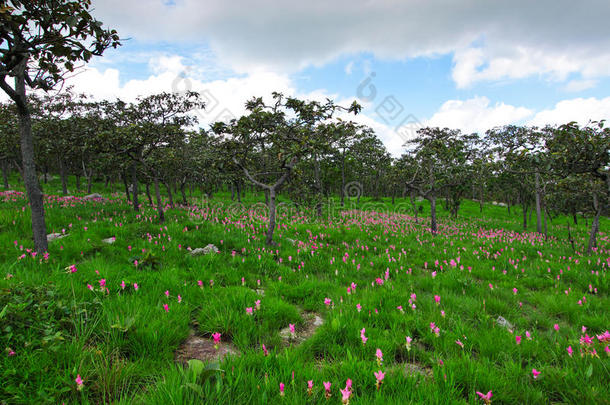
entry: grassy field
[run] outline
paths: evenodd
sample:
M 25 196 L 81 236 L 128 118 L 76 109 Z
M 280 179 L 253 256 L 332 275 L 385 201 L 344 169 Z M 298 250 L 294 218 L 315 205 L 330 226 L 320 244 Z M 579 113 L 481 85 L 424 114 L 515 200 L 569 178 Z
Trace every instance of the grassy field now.
M 58 183 L 45 184 L 47 231 L 69 235 L 50 243 L 48 256 L 33 255 L 27 202 L 21 193 L 0 193 L 0 403 L 233 404 L 338 404 L 347 396 L 350 404 L 406 404 L 485 403 L 483 396 L 492 391 L 491 404 L 567 403 L 610 404 L 610 306 L 609 291 L 610 241 L 606 232 L 610 221 L 602 217 L 598 251 L 588 257 L 581 253 L 589 233 L 583 218 L 571 230 L 577 246 L 575 252 L 567 240 L 567 217 L 556 217 L 549 224 L 549 239 L 530 231 L 522 232 L 522 211 L 486 204 L 482 215 L 474 202 L 466 201 L 455 222 L 441 208 L 440 231 L 435 237 L 426 230 L 427 204 L 421 201 L 423 220 L 416 224 L 406 201 L 352 201 L 342 210 L 334 200 L 326 208 L 324 220 L 284 205 L 274 239 L 280 244 L 271 250 L 263 245 L 265 225 L 262 195 L 247 194 L 243 209 L 231 204 L 229 193 L 217 193 L 210 202 L 192 195 L 191 206 L 166 210 L 166 224 L 157 223 L 154 209 L 146 206 L 136 215 L 122 196 L 96 183 L 93 190 L 104 194 L 104 201 L 58 197 Z M 211 343 L 213 333 L 221 333 L 218 352 L 231 351 L 220 363 L 192 361 L 184 366 L 184 343 L 192 334 Z M 192 257 L 188 249 L 216 245 L 220 252 Z M 285 332 L 292 323 L 295 335 Z M 102 241 L 114 236 L 113 245 Z

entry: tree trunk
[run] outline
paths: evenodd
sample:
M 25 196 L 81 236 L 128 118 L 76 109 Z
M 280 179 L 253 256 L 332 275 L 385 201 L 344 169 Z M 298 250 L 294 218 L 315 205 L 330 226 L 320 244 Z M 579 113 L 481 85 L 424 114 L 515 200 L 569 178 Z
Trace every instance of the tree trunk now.
M 9 183 L 9 166 L 8 162 L 4 159 L 3 158 L 2 163 L 3 180 L 4 190 L 8 190 L 10 186 Z
M 592 253 L 592 249 L 597 246 L 596 236 L 599 229 L 599 220 L 602 210 L 602 206 L 599 202 L 596 192 L 593 195 L 593 204 L 595 211 L 595 216 L 592 222 L 591 230 L 587 250 L 588 255 Z
M 153 206 L 153 201 L 150 192 L 149 182 L 147 181 L 145 185 L 145 189 L 147 198 L 150 206 Z
M 168 195 L 169 204 L 171 208 L 174 208 L 173 194 L 172 191 L 171 184 L 167 182 L 164 182 L 165 187 L 167 191 Z
M 275 198 L 276 198 L 275 191 L 275 187 L 270 188 L 268 193 L 269 199 L 268 203 L 269 211 L 269 220 L 268 229 L 266 235 L 266 245 L 273 245 L 273 236 L 275 228 L 276 219 L 276 215 Z
M 541 203 L 541 196 L 540 179 L 540 175 L 538 171 L 536 171 L 535 176 L 535 205 L 536 211 L 537 229 L 536 227 L 537 233 L 541 234 L 542 230 Z
M 138 189 L 137 168 L 137 166 L 135 162 L 134 162 L 131 169 L 132 171 L 132 184 L 133 188 L 132 192 L 133 196 L 133 206 L 135 212 L 139 211 Z
M 188 202 L 185 190 L 186 188 L 186 183 L 184 182 L 182 182 L 180 186 L 180 190 L 182 197 L 182 201 L 183 205 L 187 206 L 188 204 Z
M 235 186 L 234 182 L 232 182 L 230 183 L 231 195 L 231 200 L 234 201 L 235 197 Z
M 129 190 L 129 187 L 127 179 L 127 175 L 126 170 L 123 170 L 123 172 L 121 176 L 123 181 L 125 190 L 126 196 L 128 202 L 131 202 L 131 198 Z
M 59 166 L 60 176 L 62 188 L 62 193 L 64 196 L 68 195 L 67 183 L 66 176 L 65 165 L 62 157 L 59 160 Z
M 22 66 L 15 79 L 15 88 L 17 95 L 17 107 L 19 122 L 21 152 L 22 156 L 23 176 L 26 190 L 30 204 L 32 227 L 34 243 L 34 249 L 39 253 L 43 253 L 47 251 L 48 247 L 43 199 L 43 195 L 41 191 L 36 171 L 33 138 L 31 128 L 31 117 L 27 102 L 25 88 L 25 72 L 27 60 L 24 60 Z
M 436 209 L 436 196 L 433 196 L 428 198 L 429 202 L 430 202 L 431 216 L 431 223 L 430 228 L 433 234 L 437 234 L 437 230 Z
M 104 176 L 105 180 L 105 188 L 108 188 L 108 185 L 110 180 L 110 176 Z
M 575 226 L 579 225 L 578 224 L 577 215 L 574 211 L 572 215 L 573 217 L 573 221 Z
M 159 185 L 159 180 L 156 174 L 154 176 L 154 181 L 155 195 L 156 199 L 159 222 L 162 223 L 165 221 L 163 208 L 163 204 L 161 198 L 160 190 Z
M 416 224 L 417 222 L 418 224 L 418 215 L 417 204 L 416 206 L 414 191 L 411 191 L 410 194 L 410 200 L 414 214 Z
M 341 198 L 341 207 L 344 207 L 345 191 L 345 150 L 343 150 L 341 162 L 341 190 L 340 194 Z
M 88 177 L 87 175 L 87 194 L 91 194 L 92 186 L 92 177 L 93 177 L 92 173 L 89 173 Z
M 264 190 L 265 198 L 265 203 L 268 207 L 269 205 L 269 192 L 266 190 Z
M 314 162 L 314 166 L 315 184 L 317 197 L 316 200 L 316 214 L 318 218 L 322 217 L 322 197 L 323 199 L 322 190 L 322 185 L 320 173 L 320 163 L 318 158 L 316 154 Z
M 241 198 L 242 189 L 241 184 L 238 180 L 236 183 L 237 195 L 237 200 L 240 204 L 242 196 Z
M 76 175 L 75 173 L 75 177 L 76 187 L 77 191 L 80 191 L 81 187 L 80 182 L 80 176 L 77 171 Z

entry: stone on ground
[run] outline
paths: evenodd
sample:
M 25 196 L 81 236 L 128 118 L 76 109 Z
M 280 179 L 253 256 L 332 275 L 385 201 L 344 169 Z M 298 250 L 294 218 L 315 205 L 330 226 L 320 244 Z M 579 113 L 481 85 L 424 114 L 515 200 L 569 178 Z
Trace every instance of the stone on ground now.
M 216 350 L 213 340 L 197 336 L 191 330 L 191 334 L 175 353 L 175 358 L 177 362 L 185 364 L 192 359 L 197 359 L 206 362 L 220 362 L 228 355 L 239 355 L 239 351 L 231 344 L 227 342 L 220 342 Z

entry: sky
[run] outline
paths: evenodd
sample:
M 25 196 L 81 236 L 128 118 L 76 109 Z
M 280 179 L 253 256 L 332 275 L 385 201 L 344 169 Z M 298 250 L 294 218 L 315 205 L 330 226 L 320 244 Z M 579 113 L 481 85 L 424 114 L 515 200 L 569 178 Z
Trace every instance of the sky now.
M 584 125 L 593 120 L 610 119 L 610 16 L 610 1 L 514 0 L 323 0 L 294 1 L 290 0 L 93 0 L 93 15 L 124 38 L 122 46 L 95 59 L 67 82 L 78 91 L 91 94 L 96 98 L 133 100 L 137 97 L 164 91 L 199 91 L 207 102 L 206 110 L 197 112 L 201 126 L 245 114 L 244 103 L 255 95 L 269 98 L 273 91 L 308 99 L 330 99 L 347 106 L 355 99 L 364 106 L 362 113 L 353 119 L 374 129 L 394 157 L 402 154 L 404 144 L 421 126 L 455 127 L 465 132 L 483 132 L 493 127 L 509 124 L 544 126 L 576 121 Z

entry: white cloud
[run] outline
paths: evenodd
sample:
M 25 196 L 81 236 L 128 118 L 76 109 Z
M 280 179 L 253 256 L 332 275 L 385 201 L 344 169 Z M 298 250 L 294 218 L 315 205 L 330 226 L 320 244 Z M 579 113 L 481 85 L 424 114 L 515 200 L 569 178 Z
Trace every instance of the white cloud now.
M 281 2 L 266 0 L 236 0 L 229 5 L 223 0 L 176 0 L 171 6 L 160 0 L 149 0 L 143 8 L 141 0 L 105 0 L 96 2 L 94 14 L 125 37 L 132 36 L 141 41 L 185 41 L 208 44 L 221 61 L 242 74 L 259 69 L 292 72 L 308 65 L 323 65 L 343 54 L 369 52 L 378 58 L 400 59 L 425 55 L 454 54 L 453 78 L 460 88 L 482 81 L 519 78 L 540 75 L 550 80 L 564 80 L 572 73 L 580 73 L 585 80 L 610 75 L 610 27 L 606 20 L 610 12 L 610 1 L 538 0 L 448 2 L 441 0 L 381 0 L 373 2 L 366 0 L 312 0 L 305 2 Z
M 559 125 L 574 121 L 578 122 L 581 125 L 585 125 L 591 121 L 604 119 L 610 122 L 610 97 L 599 99 L 593 98 L 578 98 L 560 101 L 551 109 L 544 110 L 537 113 L 532 119 L 528 121 L 528 125 L 543 126 L 547 124 L 554 125 Z
M 344 70 L 347 75 L 351 75 L 353 70 L 354 63 L 355 62 L 351 61 L 346 65 Z
M 565 91 L 572 92 L 578 92 L 589 89 L 593 88 L 597 85 L 598 81 L 591 79 L 584 79 L 582 80 L 572 80 L 566 84 L 565 88 L 564 86 Z
M 476 132 L 483 133 L 488 129 L 495 127 L 518 122 L 533 115 L 533 111 L 524 107 L 517 107 L 503 103 L 497 103 L 490 106 L 490 100 L 486 97 L 475 97 L 464 101 L 460 100 L 450 100 L 444 103 L 437 112 L 432 115 L 432 117 L 424 122 L 424 126 L 445 127 L 459 129 L 466 133 Z

